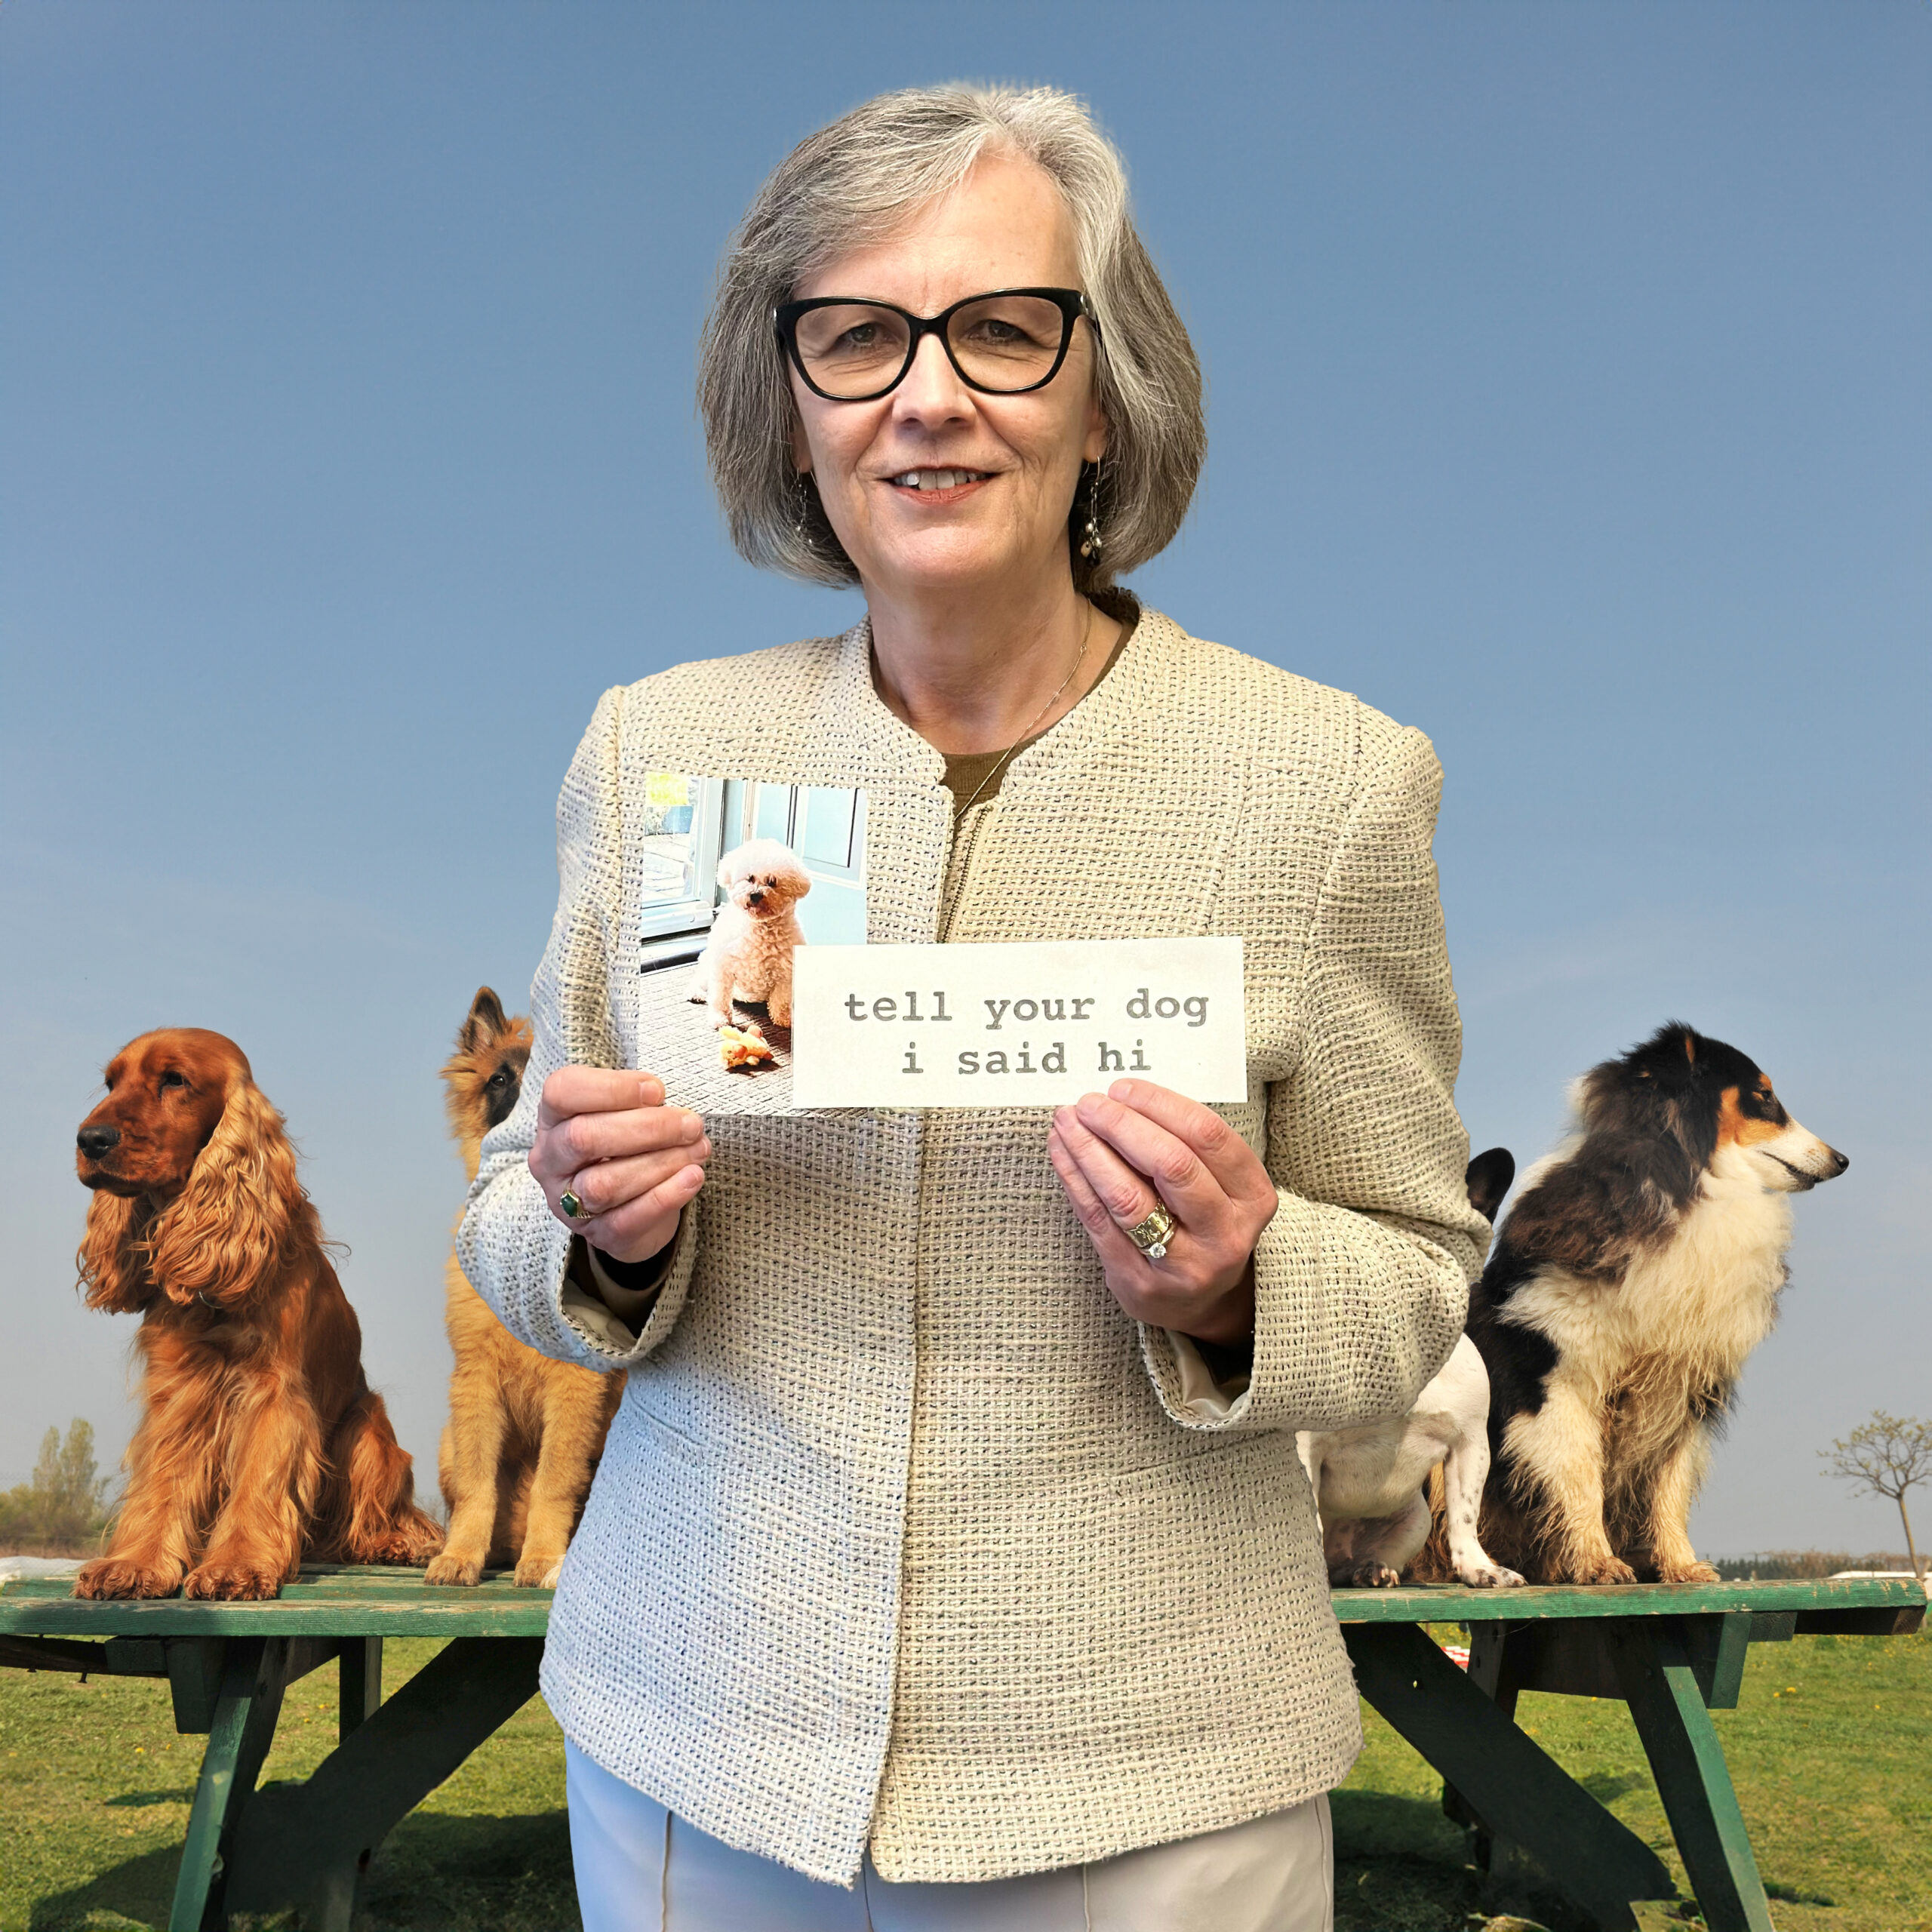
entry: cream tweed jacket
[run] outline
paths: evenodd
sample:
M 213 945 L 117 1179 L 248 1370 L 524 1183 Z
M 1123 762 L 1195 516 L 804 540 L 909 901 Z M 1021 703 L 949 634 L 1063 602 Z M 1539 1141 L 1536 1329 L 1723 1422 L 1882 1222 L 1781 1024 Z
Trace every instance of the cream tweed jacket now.
M 548 1355 L 626 1374 L 626 1389 L 554 1604 L 541 1687 L 566 1734 L 592 1758 L 705 1832 L 824 1880 L 851 1883 L 868 1849 L 888 1880 L 977 1881 L 1088 1860 L 1228 1826 L 1329 1789 L 1359 1750 L 1358 1711 L 1294 1435 L 1404 1411 L 1452 1349 L 1487 1232 L 1463 1194 L 1467 1142 L 1452 1100 L 1460 1041 L 1430 847 L 1441 777 L 1429 742 L 1358 701 L 1209 642 L 1148 611 L 1109 676 L 1010 769 L 955 838 L 940 755 L 885 708 L 870 682 L 869 631 L 678 667 L 605 695 L 569 771 L 558 803 L 559 907 L 531 995 L 535 1046 L 518 1110 L 490 1136 L 459 1242 L 467 1275 L 513 1333 Z M 874 943 L 1239 934 L 1246 943 L 1247 1102 L 1220 1109 L 1264 1158 L 1281 1199 L 1257 1253 L 1254 1367 L 1246 1384 L 1217 1389 L 1190 1345 L 1121 1312 L 1047 1161 L 1045 1111 L 857 1111 L 712 1118 L 709 1177 L 681 1228 L 660 1296 L 636 1334 L 565 1282 L 570 1243 L 525 1164 L 543 1079 L 561 1063 L 651 1068 L 638 1017 L 640 855 L 631 832 L 648 771 L 666 770 L 868 790 L 869 937 Z

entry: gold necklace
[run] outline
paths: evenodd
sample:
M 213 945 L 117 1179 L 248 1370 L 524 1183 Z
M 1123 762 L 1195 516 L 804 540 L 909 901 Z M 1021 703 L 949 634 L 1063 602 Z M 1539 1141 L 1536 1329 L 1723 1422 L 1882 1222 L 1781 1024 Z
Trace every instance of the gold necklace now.
M 956 832 L 967 812 L 976 804 L 988 786 L 998 777 L 1020 748 L 1035 734 L 1041 724 L 1078 674 L 1086 657 L 1091 641 L 1095 608 L 1090 600 L 1080 648 L 1072 668 L 1020 737 L 1004 749 L 965 801 L 955 808 L 952 826 Z

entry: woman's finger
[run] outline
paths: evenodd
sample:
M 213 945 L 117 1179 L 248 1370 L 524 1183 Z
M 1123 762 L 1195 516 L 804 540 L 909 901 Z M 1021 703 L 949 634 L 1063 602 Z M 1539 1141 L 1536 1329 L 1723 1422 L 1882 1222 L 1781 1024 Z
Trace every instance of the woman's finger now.
M 1109 1097 L 1091 1095 L 1084 1097 L 1072 1111 L 1081 1128 L 1106 1146 L 1128 1168 L 1143 1177 L 1150 1188 L 1178 1218 L 1201 1232 L 1221 1226 L 1232 1213 L 1228 1193 L 1194 1149 L 1184 1140 L 1143 1114 Z
M 573 1115 L 663 1106 L 666 1090 L 657 1076 L 648 1073 L 572 1065 L 558 1068 L 545 1081 L 540 1103 L 538 1128 L 552 1128 Z
M 703 1116 L 687 1109 L 657 1106 L 577 1114 L 559 1121 L 553 1128 L 540 1131 L 538 1144 L 543 1147 L 543 1161 L 546 1171 L 561 1174 L 594 1163 L 692 1145 L 705 1136 Z
M 689 1163 L 644 1195 L 588 1222 L 568 1223 L 573 1232 L 584 1235 L 601 1252 L 622 1263 L 641 1262 L 660 1252 L 675 1235 L 681 1214 L 701 1189 L 705 1177 L 703 1168 Z
M 568 1177 L 566 1184 L 590 1217 L 605 1216 L 632 1201 L 645 1196 L 688 1165 L 703 1166 L 711 1152 L 709 1140 L 701 1140 L 692 1145 L 587 1165 Z
M 1147 1178 L 1086 1126 L 1075 1109 L 1060 1109 L 1054 1115 L 1054 1128 L 1106 1212 L 1122 1228 L 1138 1225 L 1158 1204 L 1160 1197 Z
M 1145 1263 L 1145 1257 L 1127 1237 L 1121 1226 L 1100 1196 L 1056 1128 L 1049 1131 L 1048 1155 L 1075 1214 L 1092 1241 L 1104 1270 L 1113 1271 Z
M 1111 1084 L 1106 1097 L 1156 1123 L 1184 1142 L 1195 1153 L 1232 1198 L 1274 1197 L 1275 1189 L 1261 1161 L 1241 1135 L 1220 1115 L 1199 1103 L 1151 1082 L 1127 1078 Z

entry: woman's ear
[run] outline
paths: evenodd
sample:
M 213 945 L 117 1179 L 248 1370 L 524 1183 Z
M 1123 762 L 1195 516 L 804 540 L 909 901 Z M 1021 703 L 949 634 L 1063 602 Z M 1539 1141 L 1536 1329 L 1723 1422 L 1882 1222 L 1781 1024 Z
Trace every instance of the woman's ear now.
M 172 1300 L 184 1304 L 198 1294 L 211 1303 L 237 1301 L 259 1284 L 274 1268 L 306 1200 L 297 1180 L 294 1154 L 280 1115 L 252 1082 L 245 1078 L 232 1091 L 214 1132 L 197 1158 L 184 1191 L 156 1220 L 149 1237 L 152 1279 Z
M 1098 464 L 1106 452 L 1110 438 L 1110 426 L 1097 393 L 1090 398 L 1085 433 L 1081 448 L 1081 460 L 1087 464 Z
M 84 1238 L 75 1259 L 87 1306 L 111 1312 L 139 1312 L 154 1300 L 155 1290 L 149 1271 L 146 1242 L 149 1212 L 146 1202 L 97 1190 L 90 1204 Z

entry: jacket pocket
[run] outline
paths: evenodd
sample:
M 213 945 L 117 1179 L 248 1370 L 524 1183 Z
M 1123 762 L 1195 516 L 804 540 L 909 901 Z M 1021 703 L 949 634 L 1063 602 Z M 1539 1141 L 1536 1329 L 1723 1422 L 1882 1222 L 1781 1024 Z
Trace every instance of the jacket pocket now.
M 657 1413 L 643 1400 L 640 1392 L 641 1377 L 633 1371 L 625 1396 L 623 1411 L 631 1419 L 631 1423 L 658 1453 L 694 1469 L 708 1467 L 714 1459 L 709 1447 Z

